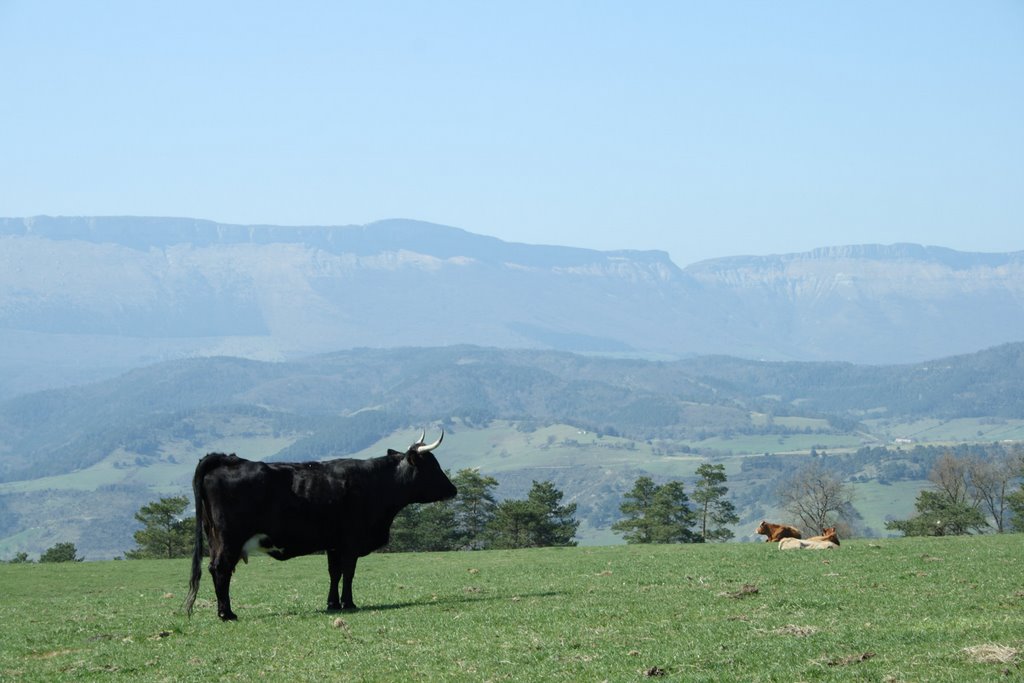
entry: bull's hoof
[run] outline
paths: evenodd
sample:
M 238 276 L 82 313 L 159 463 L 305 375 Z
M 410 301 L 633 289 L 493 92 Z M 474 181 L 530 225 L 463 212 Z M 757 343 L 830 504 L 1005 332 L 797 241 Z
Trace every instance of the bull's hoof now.
M 227 612 L 219 613 L 219 616 L 222 621 L 232 621 L 237 620 L 237 615 L 230 611 Z
M 332 604 L 330 602 L 327 606 L 327 612 L 350 611 L 355 611 L 359 609 L 355 604 L 351 603 L 336 603 Z

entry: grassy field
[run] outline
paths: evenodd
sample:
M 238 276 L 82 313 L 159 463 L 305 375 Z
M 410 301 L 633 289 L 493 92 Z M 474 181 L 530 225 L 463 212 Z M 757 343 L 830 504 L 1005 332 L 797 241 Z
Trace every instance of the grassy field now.
M 852 541 L 829 552 L 781 552 L 769 544 L 600 547 L 434 554 L 372 555 L 360 562 L 354 590 L 359 612 L 324 613 L 327 578 L 324 557 L 302 558 L 282 563 L 259 557 L 236 571 L 232 597 L 240 621 L 221 624 L 216 617 L 209 575 L 204 576 L 196 614 L 190 621 L 178 612 L 187 582 L 187 561 L 137 561 L 1 566 L 0 680 L 129 679 L 133 680 L 430 681 L 637 681 L 651 678 L 684 681 L 982 681 L 1022 677 L 1024 640 L 1024 534 L 986 537 Z

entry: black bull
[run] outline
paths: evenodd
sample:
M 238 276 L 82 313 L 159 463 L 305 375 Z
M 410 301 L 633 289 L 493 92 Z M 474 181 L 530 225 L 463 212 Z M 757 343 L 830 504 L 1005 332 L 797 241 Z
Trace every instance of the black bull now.
M 404 453 L 388 449 L 388 455 L 365 460 L 347 459 L 297 463 L 262 463 L 220 453 L 207 454 L 197 465 L 193 481 L 196 509 L 196 529 L 189 591 L 183 607 L 191 615 L 201 576 L 202 546 L 204 531 L 210 552 L 209 568 L 216 592 L 219 618 L 227 621 L 238 618 L 231 609 L 229 591 L 231 576 L 239 560 L 247 561 L 249 552 L 263 552 L 280 561 L 326 550 L 330 580 L 327 610 L 354 609 L 352 582 L 358 558 L 387 544 L 391 525 L 398 512 L 410 503 L 429 503 L 454 497 L 457 491 L 431 452 L 442 440 L 444 432 L 434 444 L 423 444 L 423 436 Z M 337 584 L 344 578 L 340 600 Z

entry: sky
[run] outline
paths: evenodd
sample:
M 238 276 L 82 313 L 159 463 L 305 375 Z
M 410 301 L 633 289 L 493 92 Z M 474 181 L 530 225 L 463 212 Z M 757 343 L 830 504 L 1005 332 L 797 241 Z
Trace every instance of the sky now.
M 719 256 L 787 253 L 847 244 L 911 242 L 986 253 L 1024 249 L 1024 1 L 709 2 L 492 1 L 258 2 L 0 0 L 0 216 L 67 215 L 183 216 L 238 224 L 347 225 L 401 217 L 440 223 L 509 241 L 602 249 L 661 249 L 680 266 Z

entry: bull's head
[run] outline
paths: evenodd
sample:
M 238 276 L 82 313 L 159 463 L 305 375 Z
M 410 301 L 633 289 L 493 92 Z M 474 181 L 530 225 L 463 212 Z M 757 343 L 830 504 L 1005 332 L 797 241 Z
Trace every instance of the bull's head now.
M 413 498 L 412 502 L 425 503 L 453 498 L 458 492 L 438 463 L 432 452 L 436 448 L 441 444 L 444 436 L 443 428 L 439 438 L 430 444 L 424 443 L 425 431 L 422 432 L 418 440 L 412 444 L 405 454 L 389 450 L 390 455 L 401 457 L 403 461 L 400 466 L 400 478 L 410 484 L 410 493 Z

